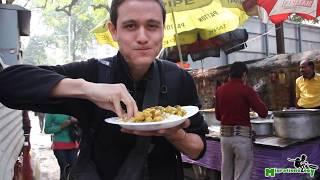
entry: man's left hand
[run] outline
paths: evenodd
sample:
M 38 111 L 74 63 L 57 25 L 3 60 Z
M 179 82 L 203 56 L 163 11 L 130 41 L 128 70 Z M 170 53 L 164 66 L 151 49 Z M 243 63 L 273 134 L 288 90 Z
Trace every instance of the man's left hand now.
M 180 130 L 184 131 L 183 128 L 186 128 L 190 126 L 190 120 L 188 119 L 181 124 L 177 126 L 170 128 L 157 130 L 151 131 L 143 131 L 131 130 L 122 128 L 121 131 L 125 133 L 132 134 L 139 136 L 163 136 L 167 138 L 168 140 L 172 140 L 179 139 L 183 138 L 182 135 L 185 136 L 185 134 L 181 134 L 181 131 L 178 130 Z

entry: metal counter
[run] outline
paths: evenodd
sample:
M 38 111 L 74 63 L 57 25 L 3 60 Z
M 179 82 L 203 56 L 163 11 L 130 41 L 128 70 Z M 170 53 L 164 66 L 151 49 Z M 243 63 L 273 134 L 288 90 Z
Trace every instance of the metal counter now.
M 293 139 L 283 138 L 275 136 L 256 136 L 256 138 L 254 144 L 258 145 L 269 146 L 279 148 L 285 148 L 285 147 L 293 145 L 297 143 L 301 143 L 306 141 L 308 140 L 298 139 Z M 218 140 L 219 142 L 220 138 L 220 126 L 210 126 L 209 129 L 209 134 L 206 135 L 208 139 Z

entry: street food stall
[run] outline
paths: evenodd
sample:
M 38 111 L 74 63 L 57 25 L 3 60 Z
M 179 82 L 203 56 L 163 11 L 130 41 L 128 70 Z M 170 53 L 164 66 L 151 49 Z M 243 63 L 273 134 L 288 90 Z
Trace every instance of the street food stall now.
M 295 168 L 294 163 L 290 160 L 298 158 L 304 154 L 308 156 L 306 160 L 309 164 L 318 165 L 320 164 L 320 139 L 313 139 L 305 141 L 295 141 L 285 140 L 280 138 L 274 137 L 265 137 L 263 138 L 258 138 L 254 145 L 254 164 L 251 179 L 255 180 L 270 179 L 270 177 L 265 174 L 266 169 L 281 168 Z M 219 138 L 217 136 L 213 136 L 209 134 L 207 141 L 207 150 L 204 156 L 200 160 L 194 161 L 184 156 L 183 157 L 183 161 L 191 164 L 199 166 L 208 170 L 215 170 L 220 171 L 221 167 L 221 155 Z M 288 179 L 292 180 L 296 179 L 300 179 L 309 175 L 310 174 L 288 173 L 283 173 L 279 174 L 275 174 L 274 179 Z
M 315 60 L 316 69 L 319 69 L 320 63 L 320 51 L 313 51 L 304 53 L 288 55 L 279 55 L 269 58 L 246 62 L 249 69 L 249 77 L 248 82 L 257 92 L 267 105 L 269 110 L 269 114 L 267 118 L 259 118 L 254 112 L 250 113 L 252 129 L 256 131 L 256 138 L 254 144 L 254 165 L 251 179 L 257 180 L 274 178 L 272 179 L 296 179 L 311 178 L 317 174 L 311 174 L 319 171 L 320 159 L 320 110 L 309 109 L 301 110 L 293 109 L 295 102 L 295 80 L 299 75 L 299 61 L 307 58 Z M 199 95 L 204 108 L 200 110 L 208 124 L 210 133 L 207 136 L 207 151 L 202 159 L 194 161 L 184 156 L 182 161 L 200 167 L 204 170 L 218 172 L 221 167 L 220 132 L 220 123 L 215 118 L 214 105 L 215 107 L 215 91 L 221 84 L 227 80 L 229 66 L 225 66 L 207 70 L 196 70 L 191 72 L 196 82 Z M 298 172 L 297 164 L 304 164 L 305 172 Z

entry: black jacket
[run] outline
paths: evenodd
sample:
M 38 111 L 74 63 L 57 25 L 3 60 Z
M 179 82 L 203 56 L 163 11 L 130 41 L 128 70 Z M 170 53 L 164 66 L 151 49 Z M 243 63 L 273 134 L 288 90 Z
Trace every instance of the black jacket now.
M 0 73 L 0 102 L 11 108 L 18 109 L 26 109 L 38 112 L 58 113 L 67 114 L 76 117 L 79 121 L 84 134 L 86 134 L 93 121 L 98 121 L 99 125 L 96 132 L 92 158 L 102 179 L 109 180 L 114 178 L 129 152 L 135 143 L 136 136 L 122 133 L 121 134 L 119 126 L 106 123 L 103 120 L 108 117 L 115 116 L 113 112 L 103 110 L 99 108 L 94 104 L 86 100 L 75 99 L 71 98 L 54 98 L 50 97 L 50 91 L 59 81 L 66 77 L 71 78 L 82 78 L 91 82 L 100 82 L 101 78 L 104 74 L 103 69 L 98 67 L 104 66 L 106 62 L 93 59 L 87 61 L 72 63 L 61 66 L 41 66 L 37 67 L 28 65 L 18 65 L 10 67 Z M 180 153 L 164 138 L 155 136 L 152 140 L 154 147 L 148 158 L 148 166 L 150 175 L 150 179 L 155 180 L 178 180 L 183 179 L 181 165 L 181 160 Z M 179 78 L 173 82 L 177 88 L 173 89 L 168 88 L 167 91 L 174 91 L 175 96 L 168 98 L 159 96 L 159 105 L 193 105 L 200 106 L 194 82 L 190 74 L 173 64 L 171 64 L 162 70 L 164 75 L 174 78 Z M 152 78 L 149 72 L 141 82 L 135 82 L 129 77 L 127 64 L 119 53 L 112 65 L 112 69 L 113 83 L 123 83 L 137 102 L 139 109 L 141 109 L 145 87 L 145 79 Z M 186 131 L 199 134 L 205 143 L 205 134 L 208 130 L 202 116 L 199 113 L 191 118 L 191 126 Z M 152 66 L 149 71 L 153 70 Z

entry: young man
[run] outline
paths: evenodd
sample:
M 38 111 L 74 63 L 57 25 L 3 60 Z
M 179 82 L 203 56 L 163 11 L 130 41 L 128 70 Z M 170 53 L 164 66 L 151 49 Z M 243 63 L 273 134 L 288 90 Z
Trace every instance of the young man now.
M 161 0 L 113 0 L 110 13 L 111 21 L 108 25 L 110 32 L 119 45 L 119 53 L 109 61 L 91 59 L 84 62 L 73 63 L 61 66 L 39 67 L 20 65 L 8 68 L 0 74 L 0 82 L 2 86 L 0 93 L 0 102 L 11 108 L 32 110 L 42 112 L 68 114 L 78 119 L 84 135 L 89 134 L 94 126 L 94 136 L 90 145 L 89 158 L 100 179 L 106 180 L 117 179 L 137 179 L 182 180 L 183 176 L 180 153 L 181 152 L 194 159 L 200 158 L 205 150 L 205 134 L 208 130 L 202 116 L 198 113 L 177 127 L 155 131 L 133 131 L 119 128 L 119 126 L 105 123 L 104 119 L 112 116 L 131 117 L 137 113 L 138 109 L 142 110 L 146 99 L 159 99 L 154 105 L 191 105 L 200 106 L 194 82 L 191 76 L 185 71 L 170 63 L 166 63 L 155 59 L 161 48 L 164 30 L 165 10 Z M 169 77 L 175 79 L 153 97 L 144 98 L 147 93 L 148 83 L 158 82 L 157 86 L 162 85 L 155 79 L 159 78 L 168 82 L 168 78 L 162 78 L 160 76 Z M 145 154 L 136 157 L 135 150 L 139 151 L 140 146 L 148 150 L 146 160 L 141 162 Z M 135 164 L 129 163 L 129 170 L 125 168 L 125 164 L 135 157 L 137 162 Z M 80 147 L 80 160 L 86 150 Z M 111 76 L 112 84 L 106 82 L 106 76 Z M 85 146 L 87 137 L 83 137 L 81 145 Z M 122 108 L 122 102 L 126 107 L 126 113 Z M 95 179 L 90 175 L 90 180 Z M 99 125 L 93 125 L 96 121 Z
M 231 65 L 229 76 L 229 81 L 218 88 L 216 95 L 216 104 L 215 111 L 217 120 L 221 120 L 221 137 L 222 165 L 221 169 L 222 173 L 222 180 L 247 180 L 251 179 L 251 173 L 253 162 L 253 156 L 251 126 L 249 114 L 250 109 L 258 113 L 259 117 L 266 117 L 268 112 L 266 107 L 252 87 L 246 85 L 246 81 L 248 70 L 246 66 L 243 62 L 236 62 Z
M 315 66 L 313 62 L 313 61 L 308 60 L 304 60 L 300 62 L 300 72 L 301 76 L 296 79 L 296 93 L 297 107 L 300 108 L 311 108 L 320 109 L 320 74 L 316 73 L 315 70 Z

